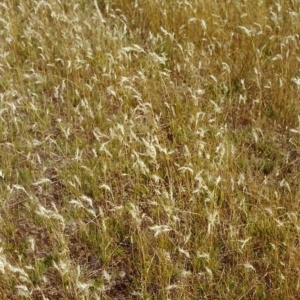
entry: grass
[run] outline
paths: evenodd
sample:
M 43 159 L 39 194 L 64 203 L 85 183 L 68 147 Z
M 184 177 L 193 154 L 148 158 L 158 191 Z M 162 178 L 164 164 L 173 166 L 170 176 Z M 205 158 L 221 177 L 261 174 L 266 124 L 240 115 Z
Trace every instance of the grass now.
M 165 1 L 118 0 L 110 1 L 4 1 L 0 6 L 0 162 L 0 299 L 298 299 L 300 282 L 299 239 L 299 160 L 300 107 L 299 102 L 299 23 L 300 4 L 295 1 Z

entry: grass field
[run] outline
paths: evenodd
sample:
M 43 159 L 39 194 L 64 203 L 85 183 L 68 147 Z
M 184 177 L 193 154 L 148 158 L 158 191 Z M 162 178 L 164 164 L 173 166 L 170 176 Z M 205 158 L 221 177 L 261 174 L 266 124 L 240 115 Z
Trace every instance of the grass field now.
M 300 222 L 300 96 L 300 2 L 295 0 L 212 1 L 198 0 L 173 1 L 169 0 L 52 0 L 44 1 L 22 0 L 3 0 L 0 7 L 0 299 L 108 299 L 199 300 L 300 299 L 300 258 L 299 254 Z

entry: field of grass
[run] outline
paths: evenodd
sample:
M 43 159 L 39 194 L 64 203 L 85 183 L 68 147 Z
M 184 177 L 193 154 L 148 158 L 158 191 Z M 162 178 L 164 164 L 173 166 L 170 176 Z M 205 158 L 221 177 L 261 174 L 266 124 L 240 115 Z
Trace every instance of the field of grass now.
M 108 299 L 199 300 L 300 299 L 300 184 L 300 2 L 296 0 L 236 0 L 183 0 L 67 0 L 3 0 L 0 6 L 0 299 Z

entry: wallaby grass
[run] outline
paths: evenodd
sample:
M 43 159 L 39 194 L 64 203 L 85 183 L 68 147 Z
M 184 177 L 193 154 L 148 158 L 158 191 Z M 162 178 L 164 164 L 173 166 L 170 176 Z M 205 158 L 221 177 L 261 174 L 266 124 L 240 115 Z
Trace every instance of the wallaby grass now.
M 123 1 L 5 1 L 0 6 L 0 162 L 0 217 L 0 294 L 2 299 L 297 299 L 299 292 L 299 174 L 300 167 L 299 144 L 300 121 L 299 90 L 299 20 L 300 6 L 297 1 Z

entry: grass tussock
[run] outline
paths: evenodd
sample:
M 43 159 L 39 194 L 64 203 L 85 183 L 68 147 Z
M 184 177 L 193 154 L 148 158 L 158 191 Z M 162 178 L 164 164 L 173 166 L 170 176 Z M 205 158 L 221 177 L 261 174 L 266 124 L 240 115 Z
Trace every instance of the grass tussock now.
M 299 236 L 300 107 L 299 102 L 300 77 L 299 58 L 300 4 L 296 1 L 166 1 L 119 0 L 107 1 L 12 1 L 4 0 L 0 5 L 0 182 L 0 294 L 2 299 L 298 299 L 300 283 Z

